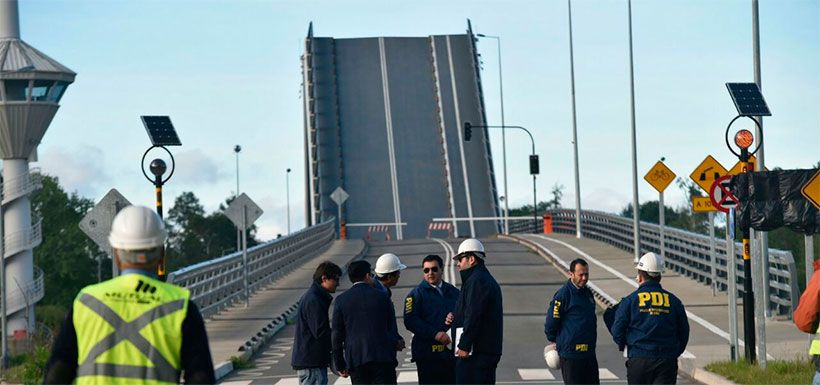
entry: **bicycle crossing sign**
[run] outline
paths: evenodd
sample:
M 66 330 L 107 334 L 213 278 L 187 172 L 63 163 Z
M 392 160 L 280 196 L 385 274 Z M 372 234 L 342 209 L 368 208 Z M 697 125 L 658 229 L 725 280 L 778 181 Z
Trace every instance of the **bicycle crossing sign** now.
M 693 181 L 705 191 L 709 193 L 714 181 L 727 174 L 727 170 L 716 160 L 711 155 L 707 155 L 704 159 L 695 169 L 690 176 Z
M 727 213 L 732 209 L 736 208 L 739 202 L 738 200 L 731 191 L 730 186 L 732 175 L 725 175 L 725 176 L 718 178 L 711 187 L 709 195 L 713 206 L 722 212 Z
M 647 182 L 661 194 L 675 178 L 676 174 L 661 161 L 658 161 L 649 171 L 644 177 Z

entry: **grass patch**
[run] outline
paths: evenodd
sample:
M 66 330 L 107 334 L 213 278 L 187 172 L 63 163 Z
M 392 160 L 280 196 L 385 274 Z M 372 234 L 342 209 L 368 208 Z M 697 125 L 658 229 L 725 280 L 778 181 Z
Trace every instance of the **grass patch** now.
M 783 360 L 776 360 L 768 361 L 767 369 L 762 369 L 758 366 L 749 364 L 744 361 L 739 362 L 725 361 L 714 362 L 706 366 L 706 369 L 729 379 L 739 384 L 748 385 L 791 384 L 811 384 L 815 373 L 815 366 L 811 361 L 805 358 L 787 361 Z
M 248 369 L 256 367 L 255 363 L 249 360 L 242 357 L 233 356 L 229 358 L 231 363 L 232 363 L 234 370 Z

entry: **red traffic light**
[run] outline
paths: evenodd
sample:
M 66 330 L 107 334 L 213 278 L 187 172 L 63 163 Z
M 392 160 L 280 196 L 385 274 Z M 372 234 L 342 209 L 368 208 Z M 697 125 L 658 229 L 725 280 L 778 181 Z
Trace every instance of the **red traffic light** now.
M 735 144 L 739 147 L 743 149 L 747 149 L 753 144 L 754 140 L 753 134 L 748 130 L 744 129 L 739 131 L 735 134 Z

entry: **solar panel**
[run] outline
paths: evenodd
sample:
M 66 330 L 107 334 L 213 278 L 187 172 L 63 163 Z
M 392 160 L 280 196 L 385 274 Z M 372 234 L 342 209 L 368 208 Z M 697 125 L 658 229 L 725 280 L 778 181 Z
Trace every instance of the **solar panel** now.
M 154 146 L 178 146 L 182 144 L 168 116 L 141 116 L 144 125 L 151 141 Z
M 739 115 L 744 116 L 771 116 L 771 113 L 756 83 L 725 83 L 738 111 Z

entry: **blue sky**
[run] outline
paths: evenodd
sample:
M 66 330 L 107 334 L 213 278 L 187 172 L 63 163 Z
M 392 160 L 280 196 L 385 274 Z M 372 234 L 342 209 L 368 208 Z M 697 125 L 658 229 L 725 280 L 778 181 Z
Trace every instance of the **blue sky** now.
M 115 187 L 134 203 L 152 205 L 153 192 L 139 170 L 139 161 L 149 142 L 138 116 L 170 114 L 184 145 L 173 149 L 179 169 L 164 190 L 167 205 L 182 191 L 194 191 L 210 211 L 236 189 L 233 146 L 240 143 L 240 187 L 266 210 L 259 222 L 263 240 L 286 231 L 285 168 L 291 168 L 292 229 L 304 226 L 301 79 L 299 58 L 309 21 L 313 21 L 316 35 L 337 37 L 410 36 L 463 33 L 470 18 L 475 32 L 502 36 L 506 123 L 532 129 L 542 164 L 538 183 L 541 199 L 555 182 L 565 186 L 564 207 L 575 207 L 572 161 L 567 1 L 249 1 L 141 1 L 29 0 L 20 2 L 21 38 L 78 73 L 39 149 L 39 168 L 59 177 L 66 188 L 96 200 Z M 723 83 L 753 81 L 751 1 L 635 1 L 632 6 L 639 178 L 663 155 L 677 176 L 687 177 L 708 153 L 728 168 L 736 162 L 724 146 L 723 131 L 736 112 Z M 572 1 L 582 208 L 618 211 L 631 201 L 631 170 L 627 1 L 577 1 Z M 820 160 L 820 0 L 761 0 L 760 23 L 763 92 L 774 116 L 764 119 L 766 165 L 787 168 L 809 168 Z M 512 130 L 508 134 L 510 206 L 531 203 L 531 180 L 527 173 L 528 138 Z M 489 123 L 500 124 L 496 48 L 494 39 L 478 42 L 484 65 L 484 92 Z M 497 131 L 492 137 L 499 187 L 501 183 L 501 137 Z M 639 182 L 640 201 L 657 200 L 657 193 L 642 178 Z M 685 205 L 682 192 L 673 186 L 667 190 L 667 205 Z

